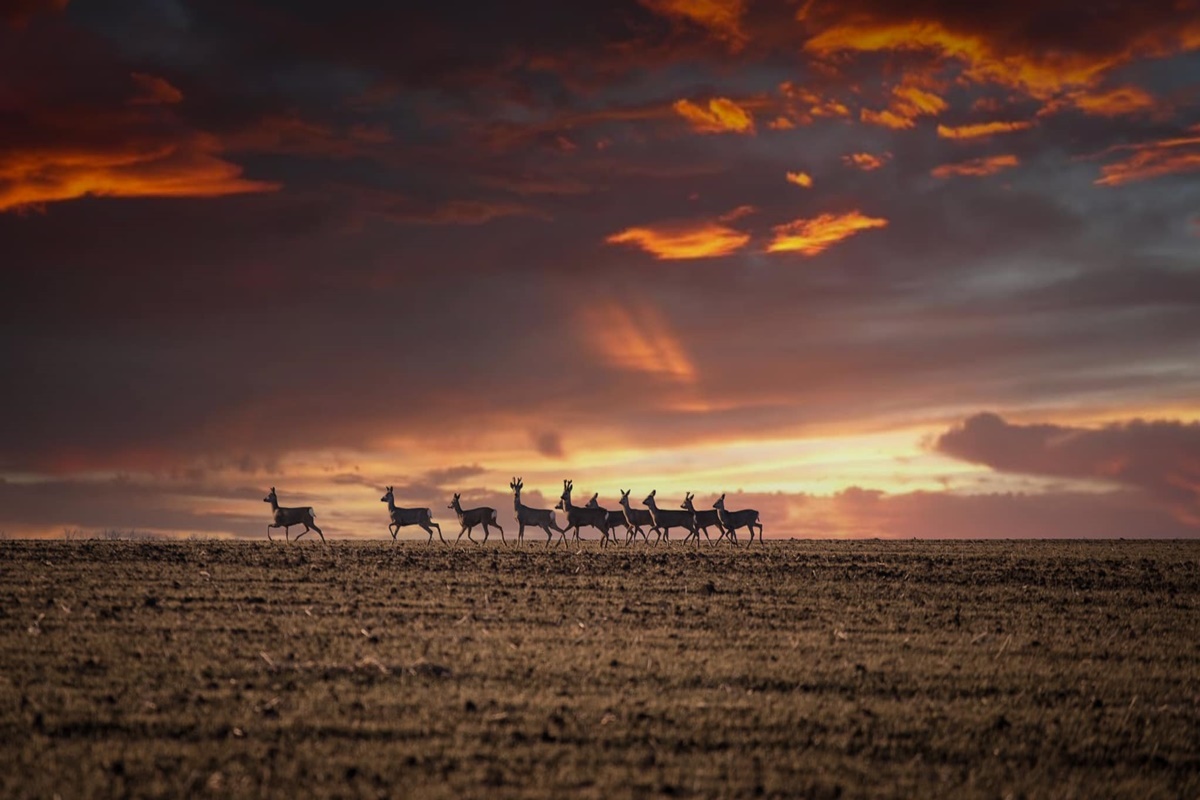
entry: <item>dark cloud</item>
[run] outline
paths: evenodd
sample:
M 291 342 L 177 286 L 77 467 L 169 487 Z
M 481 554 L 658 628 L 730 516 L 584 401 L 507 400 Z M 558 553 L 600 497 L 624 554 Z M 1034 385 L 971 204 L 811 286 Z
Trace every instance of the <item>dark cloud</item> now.
M 540 454 L 550 458 L 563 458 L 565 454 L 561 436 L 558 432 L 550 430 L 544 430 L 531 433 L 535 450 Z
M 1161 420 L 1134 420 L 1093 429 L 1047 424 L 1015 425 L 990 412 L 973 416 L 936 439 L 936 449 L 945 454 L 1005 472 L 1058 477 L 1093 479 L 1140 488 L 1175 505 L 1194 524 L 1200 523 L 1200 424 Z

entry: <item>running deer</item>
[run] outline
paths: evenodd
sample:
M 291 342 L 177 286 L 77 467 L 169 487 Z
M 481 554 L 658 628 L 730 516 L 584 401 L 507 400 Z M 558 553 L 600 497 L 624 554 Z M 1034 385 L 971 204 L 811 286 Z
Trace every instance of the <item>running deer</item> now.
M 726 494 L 722 494 L 714 504 L 713 507 L 717 512 L 722 528 L 727 532 L 736 544 L 736 530 L 743 527 L 748 529 L 750 537 L 750 544 L 754 539 L 754 527 L 758 528 L 759 541 L 762 545 L 763 527 L 759 519 L 760 515 L 757 510 L 749 509 L 734 511 L 726 511 L 724 503 Z
M 519 525 L 518 542 L 523 544 L 523 533 L 526 526 L 540 528 L 547 534 L 547 547 L 553 540 L 552 529 L 560 534 L 560 543 L 565 542 L 565 530 L 557 525 L 556 516 L 552 510 L 531 508 L 521 503 L 520 494 L 523 487 L 523 480 L 515 476 L 510 483 L 510 488 L 513 492 L 515 518 Z
M 321 530 L 315 523 L 315 514 L 312 507 L 286 508 L 278 505 L 275 487 L 271 487 L 270 493 L 262 500 L 271 504 L 274 522 L 267 526 L 268 539 L 272 542 L 271 529 L 281 527 L 285 528 L 285 539 L 290 542 L 289 528 L 293 525 L 304 525 L 305 531 L 297 535 L 297 541 L 312 530 L 316 531 L 321 538 L 322 543 L 326 543 Z
M 428 543 L 432 542 L 433 529 L 436 528 L 441 542 L 446 543 L 439 525 L 432 521 L 430 508 L 407 508 L 397 507 L 394 503 L 393 487 L 387 486 L 385 495 L 381 498 L 381 502 L 387 502 L 391 521 L 389 530 L 395 544 L 399 528 L 414 525 L 418 525 L 429 534 Z
M 564 490 L 556 507 L 566 512 L 568 520 L 566 528 L 574 528 L 573 540 L 578 541 L 580 527 L 584 526 L 593 527 L 602 533 L 601 547 L 608 544 L 608 531 L 606 524 L 608 511 L 599 507 L 573 506 L 571 499 L 571 493 L 573 489 L 573 481 L 564 480 Z
M 627 532 L 627 537 L 626 544 L 628 544 L 632 537 L 636 535 L 633 528 L 630 527 L 626 518 L 624 509 L 616 511 L 606 510 L 605 526 L 607 533 L 613 537 L 613 541 L 616 542 L 615 531 L 616 527 L 625 527 Z M 598 492 L 587 502 L 586 507 L 591 508 L 600 508 L 598 501 Z M 644 538 L 646 534 L 639 529 Z
M 469 541 L 476 542 L 471 535 L 471 529 L 482 524 L 484 531 L 484 540 L 485 544 L 489 534 L 489 525 L 493 525 L 500 530 L 502 541 L 505 541 L 502 527 L 498 525 L 495 509 L 488 507 L 481 507 L 464 510 L 461 506 L 459 493 L 454 493 L 452 502 L 447 507 L 454 510 L 462 527 L 455 543 L 460 542 L 463 532 L 467 534 Z
M 631 509 L 629 497 L 631 490 L 621 490 L 621 497 L 620 504 L 623 510 L 628 534 L 627 542 L 640 531 L 644 541 L 648 543 L 648 536 L 641 526 L 647 526 L 656 532 L 656 542 L 662 539 L 662 531 L 656 527 L 650 512 L 644 509 Z
M 719 519 L 719 513 L 715 510 L 705 510 L 697 511 L 694 506 L 694 494 L 687 493 L 681 508 L 686 510 L 692 515 L 696 530 L 695 539 L 699 542 L 699 531 L 703 531 L 707 541 L 712 542 L 708 532 L 708 528 L 715 525 L 721 533 L 718 542 L 725 537 L 726 532 Z
M 698 537 L 693 516 L 685 511 L 681 510 L 664 510 L 658 508 L 655 499 L 657 490 L 653 490 L 643 502 L 648 508 L 655 528 L 663 530 L 663 538 L 669 542 L 669 530 L 674 527 L 681 527 L 689 532 L 689 537 L 685 537 L 684 542 L 693 535 Z

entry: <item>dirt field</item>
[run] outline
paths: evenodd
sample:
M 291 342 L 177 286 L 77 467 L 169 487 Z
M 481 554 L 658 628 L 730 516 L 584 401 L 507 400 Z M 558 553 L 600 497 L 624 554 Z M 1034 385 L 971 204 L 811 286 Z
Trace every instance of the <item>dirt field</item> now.
M 1200 797 L 1200 543 L 773 542 L 760 549 L 713 547 L 562 549 L 366 544 L 169 543 L 0 541 L 0 796 L 561 797 L 1137 797 Z

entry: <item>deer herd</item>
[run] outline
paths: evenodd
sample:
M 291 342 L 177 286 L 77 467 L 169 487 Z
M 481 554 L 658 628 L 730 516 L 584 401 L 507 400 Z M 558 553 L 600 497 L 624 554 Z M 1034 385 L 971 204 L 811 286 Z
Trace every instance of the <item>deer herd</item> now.
M 514 476 L 509 486 L 513 493 L 514 516 L 518 526 L 517 543 L 523 543 L 526 526 L 545 532 L 548 547 L 558 532 L 560 544 L 565 543 L 569 531 L 574 541 L 580 541 L 580 528 L 590 527 L 601 533 L 601 547 L 618 542 L 617 530 L 624 527 L 627 545 L 639 536 L 649 544 L 649 531 L 656 535 L 655 543 L 670 542 L 670 529 L 686 531 L 682 541 L 700 543 L 700 533 L 711 543 L 709 529 L 715 527 L 719 533 L 717 541 L 727 540 L 736 546 L 738 529 L 746 529 L 753 544 L 756 527 L 761 544 L 763 530 L 758 511 L 750 509 L 729 511 L 725 508 L 725 493 L 709 509 L 696 510 L 693 495 L 689 492 L 679 510 L 658 508 L 655 490 L 643 500 L 644 509 L 631 507 L 629 490 L 621 490 L 620 511 L 600 507 L 597 493 L 583 506 L 574 505 L 571 498 L 573 482 L 566 479 L 558 504 L 552 509 L 533 508 L 522 503 L 521 494 L 524 485 L 521 478 Z M 403 508 L 395 505 L 393 487 L 389 486 L 380 501 L 387 503 L 390 520 L 388 529 L 395 544 L 400 528 L 416 525 L 427 532 L 430 544 L 435 530 L 443 543 L 447 543 L 429 508 Z M 461 527 L 456 543 L 466 534 L 469 541 L 475 542 L 472 532 L 477 526 L 483 529 L 483 542 L 487 542 L 492 526 L 499 531 L 503 543 L 508 544 L 494 508 L 487 507 L 463 509 L 460 494 L 455 493 L 448 508 L 454 510 Z M 314 530 L 325 543 L 322 530 L 315 524 L 315 513 L 312 507 L 279 507 L 273 486 L 264 501 L 271 504 L 274 522 L 267 526 L 268 537 L 272 542 L 271 529 L 283 527 L 290 543 L 290 526 L 304 525 L 296 540 Z M 559 526 L 556 510 L 564 511 L 567 525 Z

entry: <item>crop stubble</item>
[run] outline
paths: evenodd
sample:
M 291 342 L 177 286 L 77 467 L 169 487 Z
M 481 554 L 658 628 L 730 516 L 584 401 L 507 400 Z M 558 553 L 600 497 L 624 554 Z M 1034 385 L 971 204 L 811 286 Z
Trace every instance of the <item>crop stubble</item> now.
M 8 797 L 198 795 L 226 796 L 613 797 L 674 796 L 863 797 L 1200 797 L 1200 542 L 772 542 L 762 548 L 508 548 L 336 542 L 330 547 L 214 542 L 0 542 L 0 795 Z

